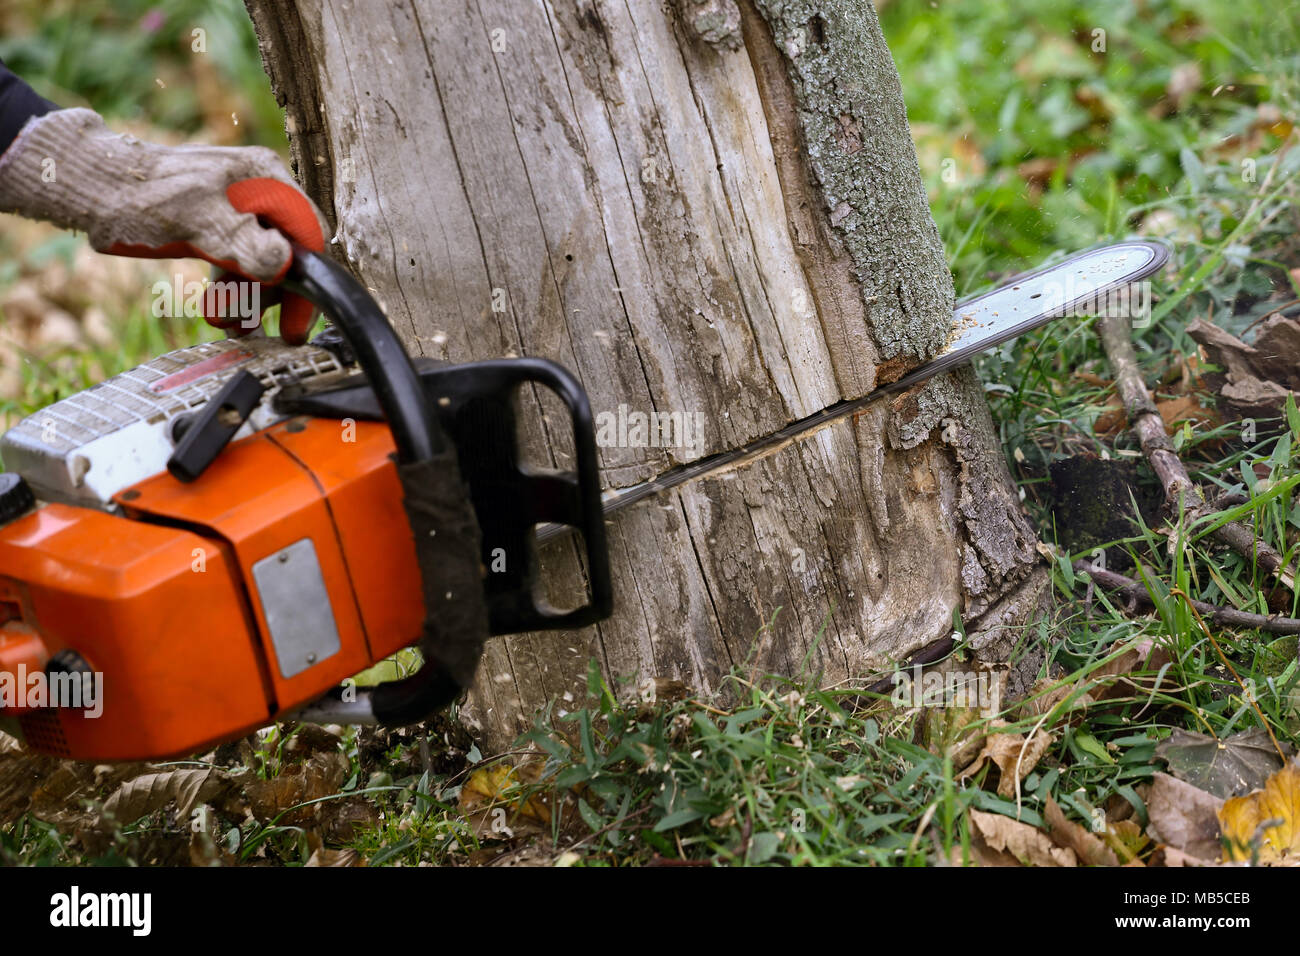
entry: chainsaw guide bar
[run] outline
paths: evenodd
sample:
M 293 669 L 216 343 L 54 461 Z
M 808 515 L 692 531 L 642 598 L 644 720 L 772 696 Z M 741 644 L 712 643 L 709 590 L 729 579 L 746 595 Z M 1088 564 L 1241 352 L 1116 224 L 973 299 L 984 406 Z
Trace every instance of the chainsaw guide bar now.
M 1016 276 L 1002 286 L 958 302 L 948 343 L 942 351 L 894 382 L 888 383 L 862 396 L 831 405 L 744 446 L 714 454 L 674 468 L 651 480 L 604 493 L 602 504 L 606 516 L 665 491 L 726 472 L 774 454 L 795 441 L 802 440 L 888 396 L 908 390 L 941 373 L 965 364 L 978 354 L 1059 317 L 1093 313 L 1107 305 L 1113 295 L 1158 272 L 1170 255 L 1165 245 L 1149 240 L 1132 240 L 1084 251 L 1056 264 Z M 567 533 L 567 527 L 551 525 L 538 528 L 539 542 Z

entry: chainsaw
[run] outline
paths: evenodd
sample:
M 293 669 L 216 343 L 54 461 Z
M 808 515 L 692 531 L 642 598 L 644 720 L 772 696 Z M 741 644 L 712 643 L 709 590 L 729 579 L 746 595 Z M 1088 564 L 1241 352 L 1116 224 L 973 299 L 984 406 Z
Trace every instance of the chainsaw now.
M 257 335 L 201 344 L 169 353 L 49 406 L 15 425 L 0 441 L 6 472 L 0 475 L 0 724 L 35 750 L 67 758 L 115 761 L 190 755 L 283 719 L 393 726 L 420 721 L 451 703 L 469 686 L 484 640 L 494 635 L 592 626 L 614 609 L 604 523 L 610 514 L 657 493 L 756 460 L 1080 305 L 1156 272 L 1168 255 L 1156 242 L 1131 241 L 1086 252 L 958 304 L 948 345 L 933 359 L 864 396 L 835 404 L 748 445 L 675 467 L 649 482 L 602 494 L 590 402 L 577 378 L 555 362 L 529 357 L 452 364 L 409 356 L 376 302 L 347 270 L 325 257 L 297 248 L 284 286 L 314 302 L 333 325 L 305 346 Z M 572 432 L 573 469 L 540 469 L 524 463 L 515 398 L 525 387 L 547 389 L 564 403 Z M 556 609 L 542 597 L 537 544 L 566 532 L 578 534 L 585 589 L 576 607 Z M 418 670 L 400 679 L 358 688 L 353 677 L 414 644 L 424 652 Z

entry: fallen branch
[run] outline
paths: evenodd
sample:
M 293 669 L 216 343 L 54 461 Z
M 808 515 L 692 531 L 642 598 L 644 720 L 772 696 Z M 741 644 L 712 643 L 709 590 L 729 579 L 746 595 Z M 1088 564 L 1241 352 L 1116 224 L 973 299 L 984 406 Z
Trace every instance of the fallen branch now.
M 1285 635 L 1300 635 L 1300 619 L 1284 617 L 1279 615 L 1264 615 L 1227 608 L 1188 598 L 1184 598 L 1203 617 L 1221 627 L 1258 629 L 1270 633 Z M 1149 593 L 1142 583 L 1113 571 L 1101 568 L 1083 560 L 1077 560 L 1072 563 L 1075 570 L 1088 575 L 1094 583 L 1120 594 L 1128 600 L 1130 605 L 1127 609 L 1130 613 L 1136 609 L 1154 610 L 1155 605 Z
M 1141 375 L 1131 340 L 1131 329 L 1127 318 L 1103 314 L 1097 319 L 1097 326 L 1131 430 L 1138 439 L 1144 454 L 1163 486 L 1167 505 L 1175 516 L 1181 511 L 1191 523 L 1216 514 L 1218 510 L 1206 501 L 1199 488 L 1190 478 L 1165 430 L 1165 423 L 1150 396 Z M 1295 589 L 1294 574 L 1277 551 L 1258 539 L 1252 530 L 1239 522 L 1229 522 L 1210 532 L 1215 539 L 1255 562 L 1268 573 L 1275 576 L 1288 588 Z

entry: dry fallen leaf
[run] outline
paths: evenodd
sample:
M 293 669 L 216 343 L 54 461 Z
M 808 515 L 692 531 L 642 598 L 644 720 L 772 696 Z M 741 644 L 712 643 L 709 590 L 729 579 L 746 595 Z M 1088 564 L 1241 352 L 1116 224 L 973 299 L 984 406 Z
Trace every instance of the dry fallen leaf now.
M 1139 858 L 1152 840 L 1144 833 L 1136 821 L 1128 819 L 1108 823 L 1106 832 L 1102 835 L 1102 839 L 1124 865 L 1143 865 Z
M 1027 743 L 1023 735 L 1016 733 L 998 733 L 996 728 L 1007 726 L 1005 721 L 996 720 L 991 722 L 991 729 L 981 750 L 972 763 L 958 774 L 958 780 L 964 780 L 978 772 L 986 761 L 991 761 L 999 768 L 998 794 L 1005 797 L 1015 796 L 1017 782 L 1026 778 L 1055 740 L 1051 734 L 1041 729 L 1036 730 Z
M 502 762 L 474 771 L 460 793 L 459 804 L 462 810 L 471 810 L 504 802 L 512 802 L 523 816 L 541 823 L 549 822 L 550 812 L 540 793 L 535 791 L 524 797 L 522 793 L 509 793 L 512 789 L 534 784 L 540 779 L 540 766 L 535 763 L 526 764 L 518 768 Z
M 485 804 L 490 804 L 499 799 L 503 792 L 516 783 L 514 768 L 508 764 L 501 762 L 474 770 L 461 790 L 459 798 L 459 805 L 462 810 L 475 809 Z
M 963 707 L 931 707 L 925 711 L 925 734 L 927 744 L 932 751 L 938 754 L 950 753 L 954 768 L 964 766 L 975 759 L 985 743 L 987 726 L 983 715 L 977 708 Z
M 948 866 L 961 867 L 968 865 L 986 867 L 1021 867 L 1022 863 L 1009 853 L 1004 851 L 996 851 L 990 848 L 976 831 L 972 829 L 968 855 L 960 844 L 953 845 L 948 862 Z
M 1156 746 L 1156 756 L 1167 761 L 1171 774 L 1217 796 L 1225 798 L 1263 788 L 1266 780 L 1284 763 L 1265 728 L 1253 728 L 1221 739 L 1176 728 L 1170 737 Z
M 1222 423 L 1218 412 L 1201 404 L 1194 395 L 1181 395 L 1170 398 L 1156 400 L 1155 405 L 1169 435 L 1175 434 L 1184 422 L 1203 425 L 1210 429 Z M 1093 433 L 1099 437 L 1114 437 L 1128 427 L 1127 414 L 1117 396 L 1109 396 L 1093 425 Z
M 322 847 L 315 850 L 305 865 L 307 867 L 329 867 L 334 868 L 357 867 L 363 865 L 359 852 L 354 849 L 330 849 Z
M 1187 853 L 1170 846 L 1160 846 L 1152 855 L 1149 866 L 1170 868 L 1181 867 L 1207 867 L 1219 866 L 1217 862 L 1200 858 Z
M 1093 425 L 1093 433 L 1099 437 L 1113 437 L 1117 435 L 1127 427 L 1127 416 L 1119 397 L 1111 395 L 1102 407 L 1103 411 L 1098 416 Z
M 1045 833 L 1029 825 L 999 814 L 989 813 L 971 809 L 968 815 L 973 828 L 972 836 L 980 838 L 993 852 L 1007 854 L 1022 865 L 1072 867 L 1077 866 L 1077 858 L 1071 849 L 1056 846 Z
M 1142 698 L 1148 695 L 1160 670 L 1169 660 L 1167 652 L 1148 638 L 1131 643 L 1119 656 L 1092 671 L 1085 685 L 1047 678 L 1039 679 L 1031 688 L 1019 711 L 1020 718 L 1037 718 L 1051 711 L 1068 698 L 1073 698 L 1067 708 L 1059 716 L 1067 726 L 1079 725 L 1088 709 L 1100 703 L 1114 699 Z
M 1257 847 L 1260 862 L 1276 861 L 1300 851 L 1300 767 L 1292 761 L 1268 779 L 1262 789 L 1244 796 L 1226 800 L 1218 813 L 1226 843 L 1224 853 L 1227 860 L 1250 861 Z
M 253 814 L 259 821 L 268 822 L 274 819 L 285 825 L 305 825 L 319 823 L 327 811 L 327 803 L 315 802 L 338 793 L 350 770 L 350 763 L 346 755 L 337 751 L 322 751 L 313 753 L 305 760 L 284 770 L 277 776 L 269 780 L 253 780 L 244 785 Z
M 1160 672 L 1170 661 L 1169 654 L 1163 646 L 1148 638 L 1143 638 L 1131 643 L 1122 654 L 1098 668 L 1090 674 L 1091 694 L 1098 703 L 1113 700 L 1143 700 L 1148 698 L 1160 679 Z
M 1095 834 L 1067 818 L 1057 803 L 1049 795 L 1045 806 L 1044 817 L 1053 840 L 1059 845 L 1071 849 L 1081 865 L 1095 865 L 1116 866 L 1120 863 L 1116 853 Z
M 1183 422 L 1190 422 L 1194 425 L 1203 424 L 1209 429 L 1221 423 L 1217 412 L 1202 405 L 1194 395 L 1183 395 L 1157 402 L 1157 409 L 1169 434 L 1174 434 Z
M 481 838 L 497 839 L 542 831 L 551 824 L 553 798 L 548 789 L 531 787 L 541 780 L 544 763 L 533 759 L 517 767 L 501 762 L 474 771 L 462 789 L 459 798 L 459 806 Z M 567 824 L 577 815 L 573 794 L 565 794 L 561 821 Z
M 104 813 L 123 823 L 129 823 L 165 807 L 175 801 L 179 816 L 187 819 L 195 808 L 222 796 L 234 787 L 234 782 L 225 771 L 213 768 L 187 768 L 141 775 L 124 783 L 104 803 Z
M 1175 850 L 1206 861 L 1216 860 L 1220 852 L 1220 829 L 1218 813 L 1223 804 L 1223 799 L 1165 773 L 1155 773 L 1146 798 L 1149 821 L 1148 832 L 1161 843 Z
M 1085 718 L 1087 708 L 1095 702 L 1091 692 L 1075 693 L 1080 689 L 1075 685 L 1050 678 L 1041 678 L 1033 684 L 1026 698 L 1020 705 L 1019 712 L 1020 718 L 1036 719 L 1053 710 L 1068 698 L 1073 698 L 1058 719 L 1068 726 L 1075 726 Z

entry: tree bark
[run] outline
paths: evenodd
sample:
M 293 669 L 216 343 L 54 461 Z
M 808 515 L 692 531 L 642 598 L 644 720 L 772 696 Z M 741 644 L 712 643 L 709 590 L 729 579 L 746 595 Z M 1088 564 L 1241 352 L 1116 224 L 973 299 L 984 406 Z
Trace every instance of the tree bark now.
M 413 353 L 461 361 L 522 354 L 556 359 L 581 377 L 597 413 L 627 410 L 703 416 L 702 440 L 685 447 L 602 447 L 604 483 L 619 488 L 653 477 L 674 464 L 752 441 L 804 415 L 897 378 L 944 346 L 951 320 L 952 286 L 911 143 L 899 81 L 871 5 L 861 0 L 530 0 L 417 0 L 371 5 L 339 0 L 247 1 L 287 123 L 299 179 L 336 226 L 335 248 L 378 297 Z M 494 745 L 510 739 L 548 699 L 580 700 L 588 658 L 597 658 L 608 675 L 675 678 L 706 692 L 735 664 L 794 675 L 807 670 L 827 683 L 879 672 L 949 633 L 958 610 L 978 654 L 1004 660 L 1043 598 L 1046 576 L 1002 455 L 979 381 L 969 369 L 949 374 L 737 472 L 691 484 L 619 515 L 609 527 L 617 606 L 610 621 L 580 633 L 521 635 L 491 642 L 467 711 Z M 566 465 L 567 438 L 554 433 L 555 409 L 531 395 L 521 400 L 533 460 Z M 546 554 L 558 581 L 581 581 L 572 543 Z

